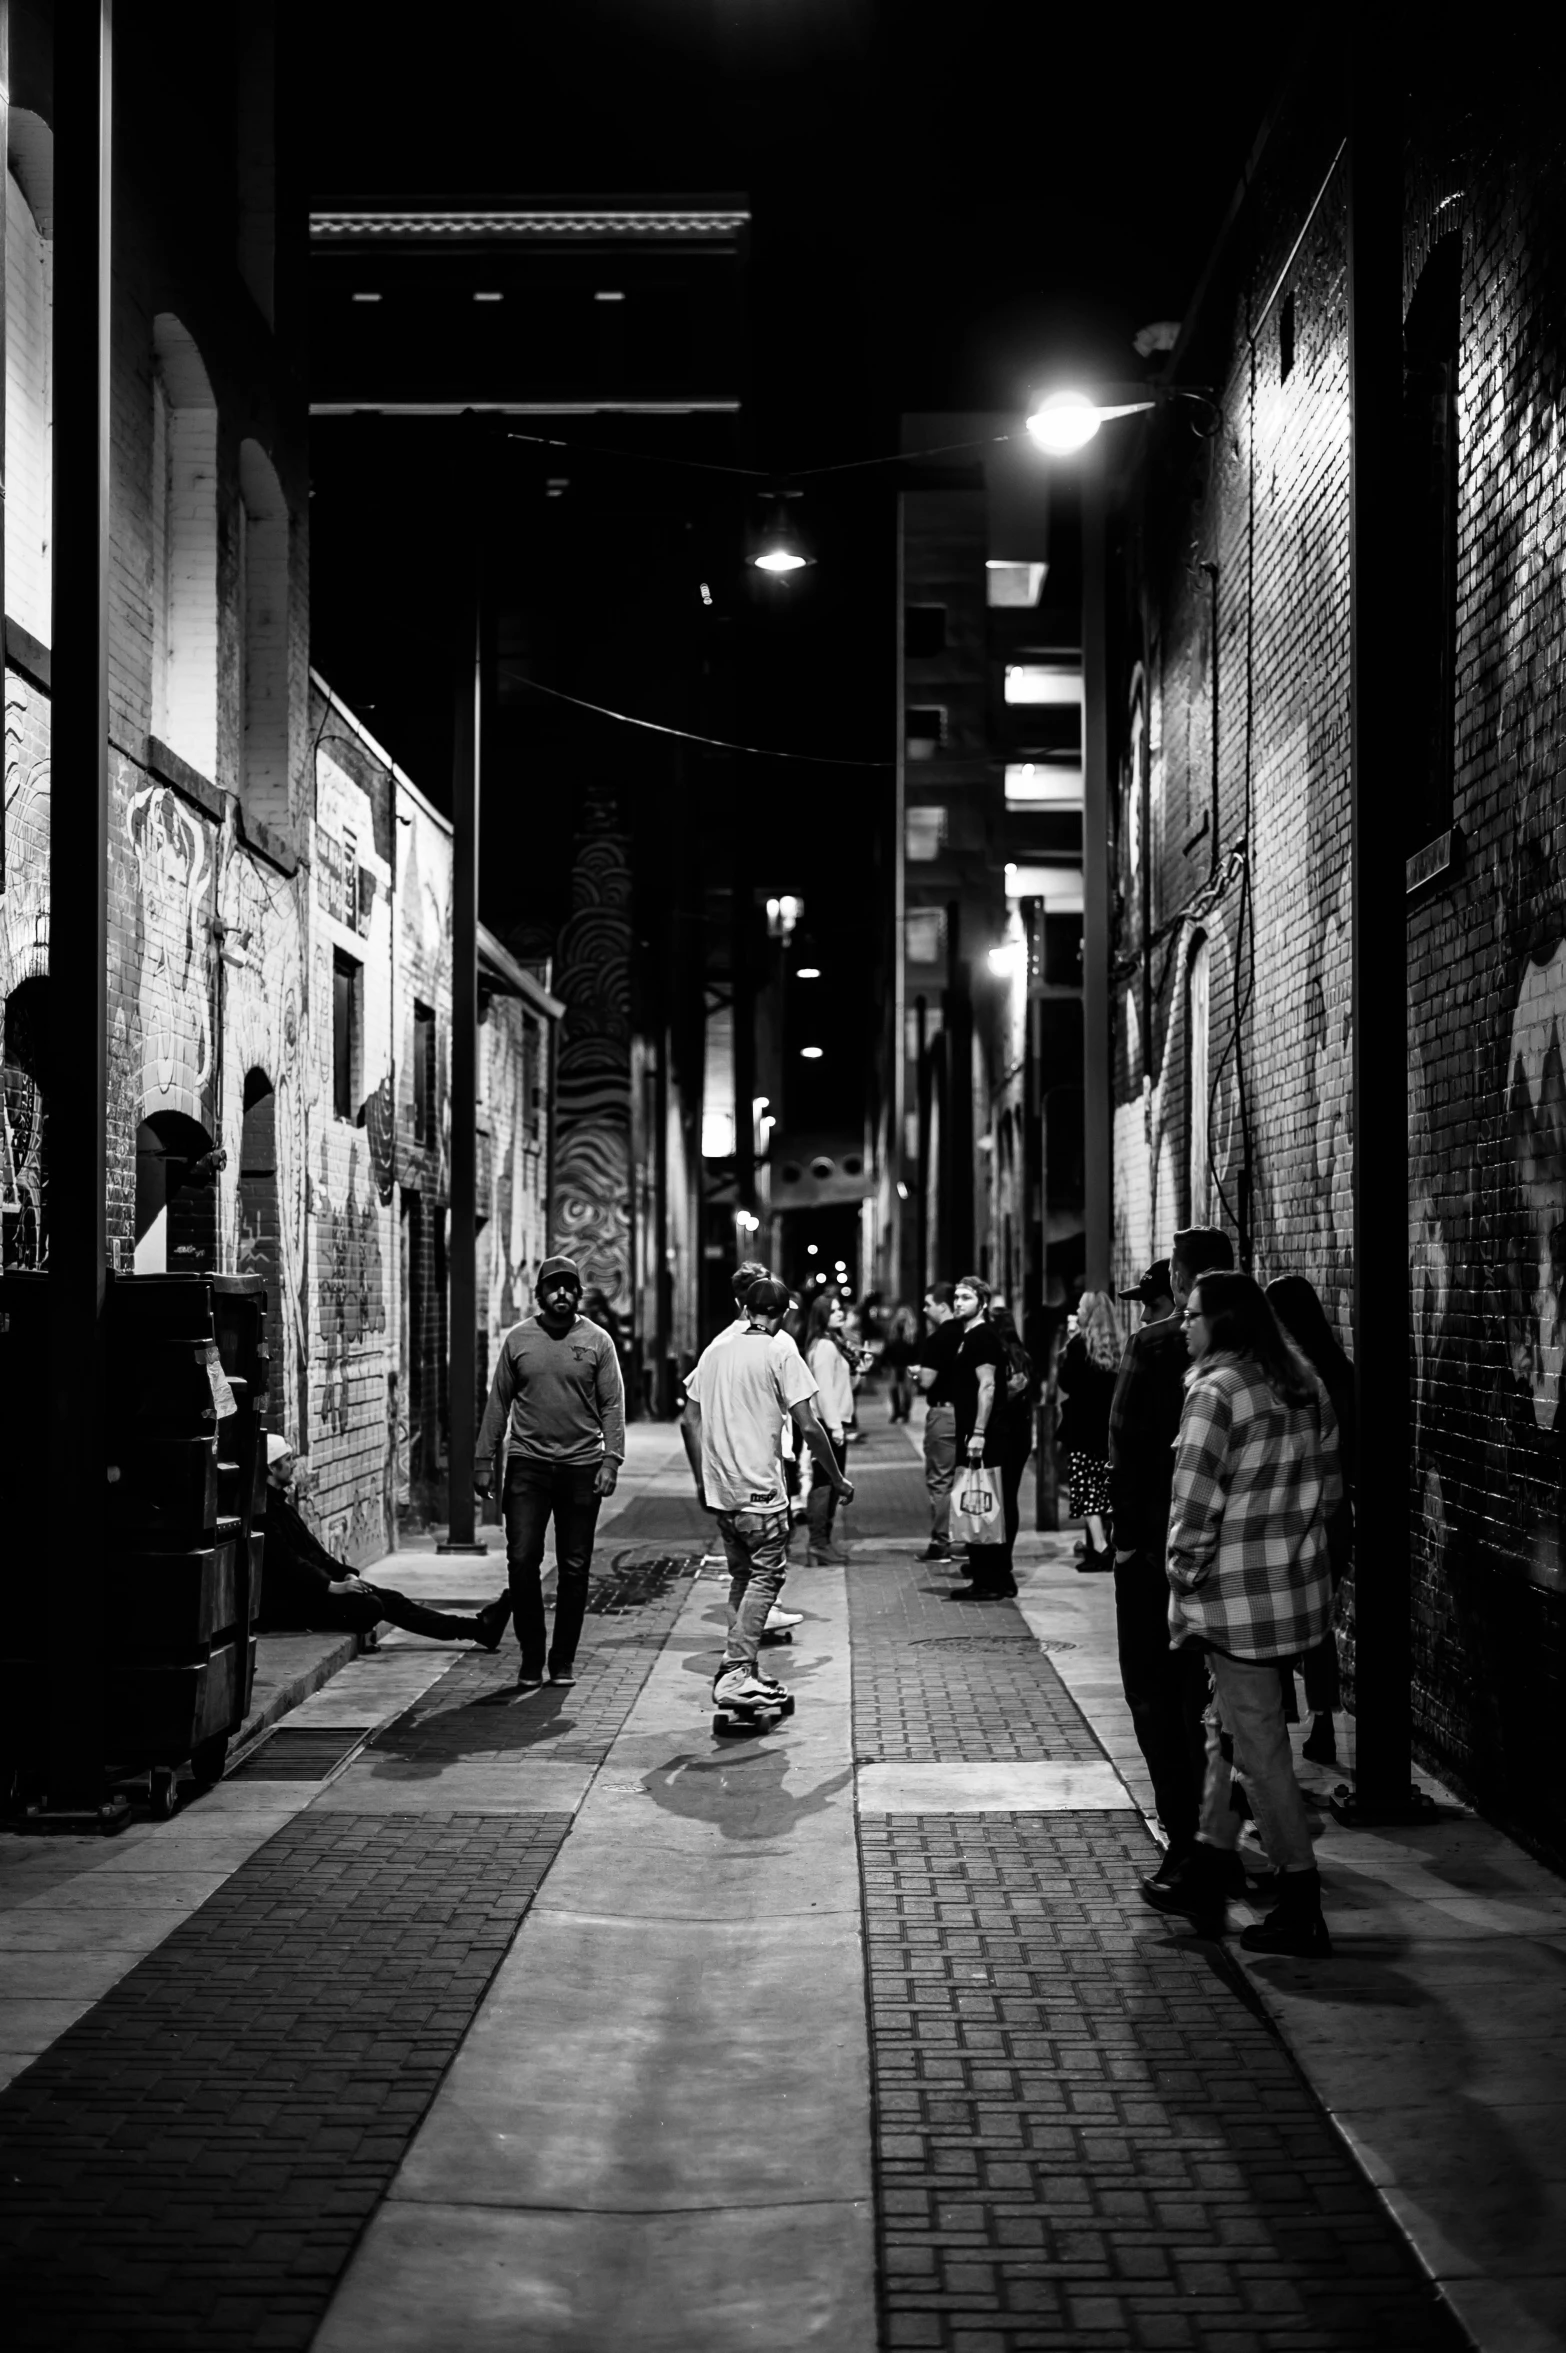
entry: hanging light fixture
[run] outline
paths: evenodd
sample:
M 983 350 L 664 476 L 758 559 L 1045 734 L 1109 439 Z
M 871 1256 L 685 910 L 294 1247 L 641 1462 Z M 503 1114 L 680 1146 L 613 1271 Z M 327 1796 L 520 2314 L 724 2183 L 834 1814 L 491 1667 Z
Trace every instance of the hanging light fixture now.
M 800 493 L 785 491 L 775 496 L 770 503 L 766 519 L 754 543 L 749 560 L 754 567 L 775 577 L 785 576 L 810 566 L 815 560 L 802 539 L 794 506 Z

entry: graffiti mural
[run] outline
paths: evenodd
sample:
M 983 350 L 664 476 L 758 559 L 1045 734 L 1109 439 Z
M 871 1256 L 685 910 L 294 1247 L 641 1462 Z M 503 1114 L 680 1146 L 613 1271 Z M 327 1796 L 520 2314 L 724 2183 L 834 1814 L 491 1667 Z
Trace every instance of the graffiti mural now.
M 210 982 L 209 898 L 213 882 L 212 828 L 165 785 L 151 782 L 131 796 L 126 825 L 136 863 L 138 890 L 138 943 L 136 993 L 141 1045 L 140 1116 L 161 1108 L 177 1109 L 204 1126 L 211 1126 L 207 1095 L 212 1069 L 212 1016 Z
M 49 763 L 32 740 L 32 709 L 26 689 L 8 681 L 6 705 L 3 837 L 10 862 L 0 907 L 0 1263 L 7 1269 L 39 1269 L 47 1263 L 46 991 L 48 962 L 47 868 L 49 812 Z
M 632 884 L 628 843 L 613 794 L 597 789 L 587 795 L 573 869 L 573 911 L 560 936 L 553 986 L 567 1006 L 559 1046 L 556 1085 L 557 1128 L 550 1247 L 577 1259 L 585 1284 L 598 1286 L 622 1315 L 630 1309 L 630 1028 L 629 1005 Z

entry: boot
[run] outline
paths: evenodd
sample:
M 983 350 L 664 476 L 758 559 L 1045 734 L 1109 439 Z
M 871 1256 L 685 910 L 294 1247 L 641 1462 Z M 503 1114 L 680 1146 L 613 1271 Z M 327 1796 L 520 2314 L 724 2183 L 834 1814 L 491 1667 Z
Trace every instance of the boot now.
M 1337 1755 L 1333 1717 L 1329 1710 L 1322 1709 L 1315 1712 L 1310 1730 L 1302 1746 L 1301 1754 L 1308 1761 L 1325 1766 L 1336 1765 Z
M 1158 1873 L 1140 1883 L 1143 1900 L 1161 1912 L 1187 1917 L 1201 1936 L 1222 1937 L 1225 1925 L 1225 1891 L 1231 1868 L 1228 1855 L 1208 1845 L 1198 1842 L 1166 1878 Z
M 1332 1958 L 1332 1946 L 1322 1913 L 1319 1872 L 1314 1869 L 1279 1873 L 1277 1905 L 1266 1921 L 1244 1928 L 1240 1942 L 1247 1951 L 1316 1959 Z
M 833 1498 L 832 1492 L 823 1481 L 812 1485 L 807 1504 L 808 1543 L 807 1548 L 807 1565 L 846 1565 L 846 1554 L 832 1542 L 830 1531 Z

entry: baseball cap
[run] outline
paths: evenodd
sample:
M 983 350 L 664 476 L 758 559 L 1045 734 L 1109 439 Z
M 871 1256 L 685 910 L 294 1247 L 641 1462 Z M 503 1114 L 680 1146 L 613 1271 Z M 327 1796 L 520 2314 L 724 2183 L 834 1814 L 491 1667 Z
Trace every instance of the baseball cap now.
M 580 1292 L 583 1286 L 580 1273 L 575 1262 L 566 1256 L 558 1255 L 547 1258 L 540 1267 L 535 1286 L 536 1291 L 541 1291 L 548 1282 L 555 1280 L 566 1280 Z
M 1134 1288 L 1121 1291 L 1116 1295 L 1123 1301 L 1137 1300 L 1149 1305 L 1158 1297 L 1171 1295 L 1170 1263 L 1168 1258 L 1154 1262 L 1147 1270 Z
M 789 1292 L 784 1284 L 771 1277 L 762 1277 L 752 1285 L 743 1303 L 747 1312 L 754 1315 L 780 1315 L 789 1307 Z

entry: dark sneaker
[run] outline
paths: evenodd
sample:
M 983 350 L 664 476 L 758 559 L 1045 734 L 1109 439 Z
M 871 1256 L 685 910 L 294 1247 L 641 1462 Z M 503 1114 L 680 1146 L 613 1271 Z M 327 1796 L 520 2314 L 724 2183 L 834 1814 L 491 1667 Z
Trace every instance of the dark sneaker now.
M 1240 1941 L 1247 1951 L 1305 1959 L 1331 1959 L 1333 1949 L 1321 1910 L 1319 1874 L 1315 1870 L 1282 1872 L 1278 1879 L 1278 1900 L 1267 1921 L 1243 1928 Z
M 523 1668 L 519 1671 L 516 1682 L 516 1689 L 519 1695 L 530 1696 L 543 1688 L 543 1674 Z
M 955 1556 L 949 1548 L 932 1541 L 918 1557 L 924 1562 L 950 1563 L 954 1561 Z
M 567 1665 L 562 1667 L 551 1666 L 549 1670 L 549 1681 L 552 1686 L 572 1686 L 577 1679 L 574 1666 Z

